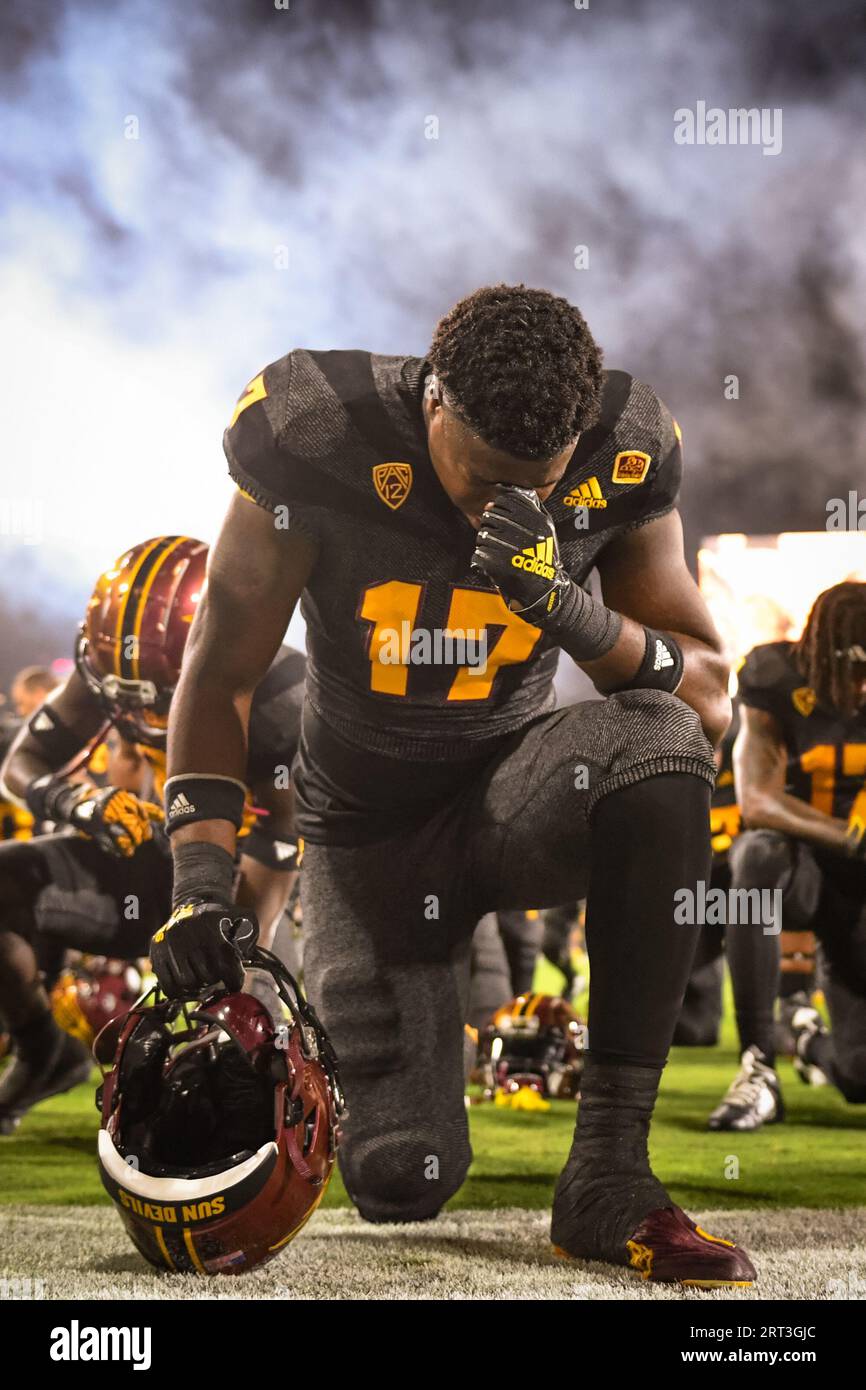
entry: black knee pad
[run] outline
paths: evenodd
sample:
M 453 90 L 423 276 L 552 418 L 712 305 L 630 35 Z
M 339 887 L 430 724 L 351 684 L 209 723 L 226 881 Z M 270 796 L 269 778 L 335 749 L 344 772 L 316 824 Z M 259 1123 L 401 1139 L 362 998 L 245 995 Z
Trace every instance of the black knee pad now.
M 804 930 L 810 928 L 817 912 L 822 892 L 823 874 L 809 846 L 777 832 L 768 830 L 745 831 L 734 840 L 729 852 L 732 886 L 735 890 L 780 890 L 782 894 L 782 911 L 785 928 L 789 930 Z
M 774 888 L 790 873 L 793 860 L 793 848 L 790 838 L 775 831 L 759 830 L 744 831 L 732 844 L 729 855 L 732 877 L 737 887 Z
M 365 1220 L 376 1223 L 418 1222 L 433 1219 L 449 1198 L 457 1192 L 465 1179 L 472 1157 L 464 1126 L 445 1126 L 424 1131 L 403 1128 L 367 1139 L 351 1134 L 345 1147 L 339 1150 L 340 1165 L 347 1192 Z
M 866 1104 L 866 1047 L 858 1047 L 846 1050 L 843 1070 L 838 1061 L 834 1060 L 831 1079 L 847 1102 L 854 1104 Z M 834 1048 L 834 1057 L 838 1048 Z
M 837 1088 L 848 1103 L 857 1104 L 866 1103 L 866 1078 L 859 1081 L 854 1081 L 847 1077 L 837 1073 L 835 1077 Z

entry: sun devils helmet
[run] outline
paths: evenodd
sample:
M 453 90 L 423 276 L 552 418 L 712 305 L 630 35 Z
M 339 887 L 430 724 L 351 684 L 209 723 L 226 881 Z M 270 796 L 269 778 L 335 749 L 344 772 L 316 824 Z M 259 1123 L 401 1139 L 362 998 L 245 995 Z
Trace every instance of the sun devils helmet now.
M 125 1017 L 142 992 L 141 975 L 135 967 L 126 962 L 101 959 L 62 970 L 51 991 L 50 997 L 53 1016 L 61 1028 L 93 1050 L 99 1061 L 110 1063 L 119 1039 Z
M 289 1018 L 276 1024 L 266 1006 L 249 993 L 213 991 L 193 1001 L 144 1001 L 128 1015 L 117 1049 L 114 1068 L 102 1085 L 98 1156 L 101 1178 L 139 1252 L 158 1269 L 203 1274 L 240 1274 L 275 1257 L 307 1222 L 324 1194 L 333 1166 L 343 1103 L 333 1050 L 311 1006 L 303 999 L 292 976 L 271 953 L 255 948 L 247 963 L 269 972 Z
M 583 1067 L 584 1030 L 575 1012 L 565 999 L 537 993 L 530 993 L 518 997 L 500 1008 L 493 1017 L 486 1040 L 493 1086 L 509 1093 L 526 1086 L 547 1098 L 570 1099 L 577 1096 Z
M 204 589 L 208 548 L 203 542 L 184 536 L 162 536 L 132 547 L 98 579 L 81 626 L 76 647 L 76 668 L 111 720 L 128 740 L 162 748 L 165 744 L 168 708 L 179 677 L 182 658 L 194 613 Z

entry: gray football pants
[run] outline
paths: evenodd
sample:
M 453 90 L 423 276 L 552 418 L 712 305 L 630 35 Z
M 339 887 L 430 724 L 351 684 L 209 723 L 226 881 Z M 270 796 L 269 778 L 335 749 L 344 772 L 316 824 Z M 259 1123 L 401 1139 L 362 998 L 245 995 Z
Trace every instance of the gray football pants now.
M 357 847 L 306 844 L 302 870 L 306 988 L 335 1046 L 348 1105 L 339 1157 L 346 1188 L 364 1217 L 374 1221 L 422 1220 L 433 1217 L 462 1183 L 471 1159 L 463 1091 L 463 1025 L 466 1014 L 469 953 L 473 928 L 486 911 L 546 907 L 587 895 L 591 809 L 603 795 L 654 776 L 678 771 L 713 779 L 711 752 L 696 715 L 676 697 L 642 689 L 563 709 L 542 717 L 506 741 L 479 779 L 448 800 L 420 829 L 396 830 L 387 839 Z

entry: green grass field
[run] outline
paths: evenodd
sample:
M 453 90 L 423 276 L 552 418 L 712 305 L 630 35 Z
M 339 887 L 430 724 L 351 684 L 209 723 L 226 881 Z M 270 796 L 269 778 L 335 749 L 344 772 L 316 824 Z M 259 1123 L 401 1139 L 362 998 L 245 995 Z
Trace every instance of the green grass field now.
M 832 1088 L 806 1088 L 786 1061 L 779 1064 L 789 1119 L 752 1135 L 711 1134 L 704 1129 L 706 1117 L 728 1085 L 737 1063 L 732 1024 L 727 1016 L 720 1048 L 675 1050 L 665 1073 L 653 1131 L 653 1165 L 676 1201 L 686 1208 L 835 1207 L 862 1205 L 866 1199 L 866 1107 L 848 1106 Z M 556 1101 L 549 1113 L 519 1112 L 486 1104 L 471 1107 L 469 1114 L 475 1159 L 467 1182 L 450 1204 L 453 1209 L 515 1207 L 538 1209 L 548 1206 L 555 1178 L 569 1148 L 574 1116 L 574 1105 Z M 42 1105 L 26 1117 L 15 1136 L 0 1139 L 0 1199 L 1 1203 L 90 1204 L 105 1202 L 93 1159 L 98 1121 L 91 1088 L 84 1086 Z M 337 1174 L 323 1204 L 329 1208 L 349 1205 Z M 541 977 L 538 984 L 549 987 L 555 982 Z

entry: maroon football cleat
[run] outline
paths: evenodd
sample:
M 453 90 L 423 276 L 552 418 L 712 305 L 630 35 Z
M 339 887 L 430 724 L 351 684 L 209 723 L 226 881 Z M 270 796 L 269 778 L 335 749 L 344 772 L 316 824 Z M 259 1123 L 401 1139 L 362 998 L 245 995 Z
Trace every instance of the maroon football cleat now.
M 757 1274 L 747 1254 L 733 1242 L 711 1235 L 698 1226 L 677 1205 L 654 1210 L 643 1220 L 627 1243 L 628 1267 L 644 1279 L 710 1289 L 720 1287 L 748 1287 L 756 1281 Z M 556 1253 L 570 1257 L 567 1252 L 556 1246 Z

